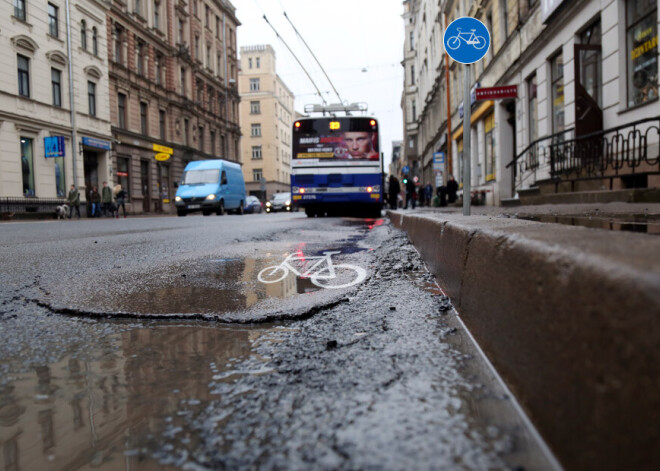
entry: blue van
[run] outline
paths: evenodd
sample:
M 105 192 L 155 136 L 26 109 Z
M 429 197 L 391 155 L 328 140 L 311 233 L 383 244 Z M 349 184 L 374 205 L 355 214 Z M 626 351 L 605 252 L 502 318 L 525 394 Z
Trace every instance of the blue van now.
M 175 204 L 178 216 L 186 216 L 189 212 L 200 211 L 206 216 L 214 212 L 221 216 L 227 211 L 234 211 L 239 214 L 243 215 L 246 196 L 245 184 L 240 164 L 218 159 L 216 160 L 205 160 L 189 162 L 185 168 L 175 198 Z

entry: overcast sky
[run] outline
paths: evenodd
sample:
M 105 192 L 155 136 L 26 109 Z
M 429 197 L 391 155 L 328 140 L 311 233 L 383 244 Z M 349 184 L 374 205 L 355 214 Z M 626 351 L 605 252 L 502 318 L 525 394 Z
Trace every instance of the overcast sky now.
M 295 95 L 295 110 L 302 112 L 306 103 L 322 103 L 320 98 L 304 72 L 282 42 L 263 19 L 264 14 L 309 73 L 328 103 L 340 102 L 318 66 L 283 14 L 284 11 L 322 65 L 343 100 L 350 102 L 367 102 L 370 114 L 379 119 L 381 132 L 380 143 L 385 155 L 385 172 L 391 158 L 392 140 L 402 140 L 402 115 L 400 105 L 403 82 L 403 21 L 401 17 L 403 10 L 402 0 L 335 0 L 331 2 L 312 0 L 231 0 L 241 25 L 237 33 L 239 46 L 269 44 L 275 49 L 277 73 Z

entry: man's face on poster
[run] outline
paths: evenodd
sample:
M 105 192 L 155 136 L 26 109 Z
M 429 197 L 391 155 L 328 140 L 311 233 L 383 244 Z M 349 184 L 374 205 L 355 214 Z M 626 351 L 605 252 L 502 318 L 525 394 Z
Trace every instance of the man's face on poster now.
M 366 132 L 344 132 L 344 141 L 352 159 L 365 159 L 369 157 L 369 155 L 374 153 L 374 151 L 371 140 L 370 133 Z

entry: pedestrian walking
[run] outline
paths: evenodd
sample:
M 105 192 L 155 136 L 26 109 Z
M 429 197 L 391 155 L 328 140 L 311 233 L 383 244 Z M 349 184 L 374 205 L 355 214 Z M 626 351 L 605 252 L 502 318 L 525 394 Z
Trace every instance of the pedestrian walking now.
M 426 202 L 425 193 L 424 189 L 421 185 L 417 191 L 419 205 L 420 207 L 424 207 Z
M 114 188 L 118 188 L 116 195 L 116 218 L 119 218 L 119 209 L 122 208 L 124 217 L 125 218 L 127 217 L 125 204 L 125 200 L 127 196 L 127 192 L 120 186 L 122 185 L 118 185 Z
M 424 187 L 425 197 L 425 199 L 427 203 L 427 205 L 431 206 L 431 204 L 433 196 L 433 189 L 430 183 Z
M 91 217 L 100 217 L 101 213 L 100 207 L 101 205 L 101 197 L 96 186 L 95 185 L 92 189 L 90 196 L 90 200 L 92 204 L 92 208 Z
M 398 207 L 398 202 L 399 194 L 401 190 L 399 181 L 397 177 L 392 174 L 389 179 L 389 204 L 391 209 L 396 210 Z
M 107 182 L 104 181 L 101 196 L 101 204 L 102 202 L 101 211 L 102 215 L 107 215 L 109 211 L 111 215 L 113 214 L 112 203 L 113 198 L 112 197 L 112 190 L 108 187 Z
M 74 207 L 77 214 L 78 219 L 81 219 L 80 208 L 79 210 L 80 204 L 80 196 L 79 192 L 73 183 L 67 197 L 69 208 L 70 206 L 69 215 L 69 219 L 71 219 L 73 215 Z
M 449 203 L 453 203 L 457 200 L 457 196 L 458 184 L 455 180 L 453 176 L 454 175 L 450 175 L 446 186 L 447 192 L 448 201 Z
M 416 201 L 416 197 L 415 186 L 412 180 L 412 178 L 408 178 L 406 185 L 406 203 L 405 207 L 407 210 L 409 206 L 412 206 L 412 209 L 415 209 Z

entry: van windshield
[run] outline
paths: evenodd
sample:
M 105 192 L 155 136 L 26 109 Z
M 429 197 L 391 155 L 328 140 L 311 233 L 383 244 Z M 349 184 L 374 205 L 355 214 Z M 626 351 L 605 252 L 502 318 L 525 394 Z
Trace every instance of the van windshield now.
M 182 177 L 181 184 L 184 185 L 205 184 L 209 184 L 218 183 L 219 179 L 219 169 L 206 169 L 204 170 L 191 170 L 184 172 Z

